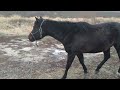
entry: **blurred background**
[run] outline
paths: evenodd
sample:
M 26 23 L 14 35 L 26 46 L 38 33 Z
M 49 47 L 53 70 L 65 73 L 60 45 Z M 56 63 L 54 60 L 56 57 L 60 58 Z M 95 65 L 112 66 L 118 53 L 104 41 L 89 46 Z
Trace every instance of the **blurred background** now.
M 95 16 L 100 17 L 120 17 L 120 11 L 0 11 L 0 15 L 7 16 L 16 15 L 14 14 L 27 17 L 37 16 L 41 15 L 42 16 L 57 17 L 59 16 L 60 17 L 67 18 L 65 17 L 69 18 L 68 17 L 74 18 L 83 17 L 94 17 L 92 16 L 97 17 Z

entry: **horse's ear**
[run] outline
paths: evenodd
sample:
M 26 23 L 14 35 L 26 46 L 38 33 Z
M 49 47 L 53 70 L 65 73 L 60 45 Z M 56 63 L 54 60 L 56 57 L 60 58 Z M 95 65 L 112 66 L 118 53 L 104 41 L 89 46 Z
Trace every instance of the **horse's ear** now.
M 36 16 L 35 18 L 37 22 L 39 20 Z
M 41 15 L 40 18 L 41 19 L 43 19 Z

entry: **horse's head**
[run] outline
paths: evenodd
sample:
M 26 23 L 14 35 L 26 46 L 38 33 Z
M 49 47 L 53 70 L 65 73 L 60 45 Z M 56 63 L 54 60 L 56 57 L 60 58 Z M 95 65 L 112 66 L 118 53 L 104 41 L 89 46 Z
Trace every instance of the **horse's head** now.
M 42 17 L 39 18 L 35 17 L 36 21 L 34 23 L 33 29 L 30 34 L 29 33 L 28 39 L 32 42 L 42 39 L 45 35 L 44 28 L 43 30 L 43 25 L 45 21 Z

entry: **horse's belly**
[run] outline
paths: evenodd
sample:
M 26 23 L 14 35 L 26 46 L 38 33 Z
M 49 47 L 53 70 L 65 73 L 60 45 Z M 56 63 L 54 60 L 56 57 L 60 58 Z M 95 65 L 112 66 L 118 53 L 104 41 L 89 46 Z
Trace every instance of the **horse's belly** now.
M 105 48 L 101 47 L 96 48 L 98 47 L 94 48 L 95 47 L 81 47 L 79 50 L 80 52 L 85 53 L 94 53 L 101 52 L 105 50 Z
M 111 43 L 107 44 L 109 43 L 99 43 L 95 44 L 97 43 L 91 43 L 93 44 L 89 43 L 88 44 L 84 44 L 77 46 L 79 45 L 76 46 L 74 50 L 79 51 L 77 52 L 88 53 L 96 53 L 105 51 L 109 49 L 113 44 L 114 43 L 109 44 Z
M 109 38 L 111 37 L 102 36 L 104 37 L 97 36 L 99 37 L 95 36 L 90 36 L 92 37 L 88 36 L 83 36 L 85 37 L 81 36 L 78 41 L 76 38 L 74 42 L 74 43 L 72 47 L 73 47 L 73 50 L 84 53 L 93 53 L 102 52 L 108 50 L 112 45 L 113 47 L 114 42 L 115 44 L 114 38 L 110 39 Z

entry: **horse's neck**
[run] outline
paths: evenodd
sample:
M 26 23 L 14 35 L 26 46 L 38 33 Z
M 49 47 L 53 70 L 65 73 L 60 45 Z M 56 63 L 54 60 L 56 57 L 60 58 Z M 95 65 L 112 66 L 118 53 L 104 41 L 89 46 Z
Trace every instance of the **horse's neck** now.
M 49 22 L 48 25 L 49 23 L 48 27 L 49 25 L 48 31 L 48 35 L 52 37 L 61 42 L 62 42 L 65 37 L 65 33 L 66 35 L 65 31 L 66 33 L 65 29 L 66 31 L 65 27 L 66 29 L 65 25 L 61 24 L 59 24 L 59 22 L 54 23 L 56 22 Z

